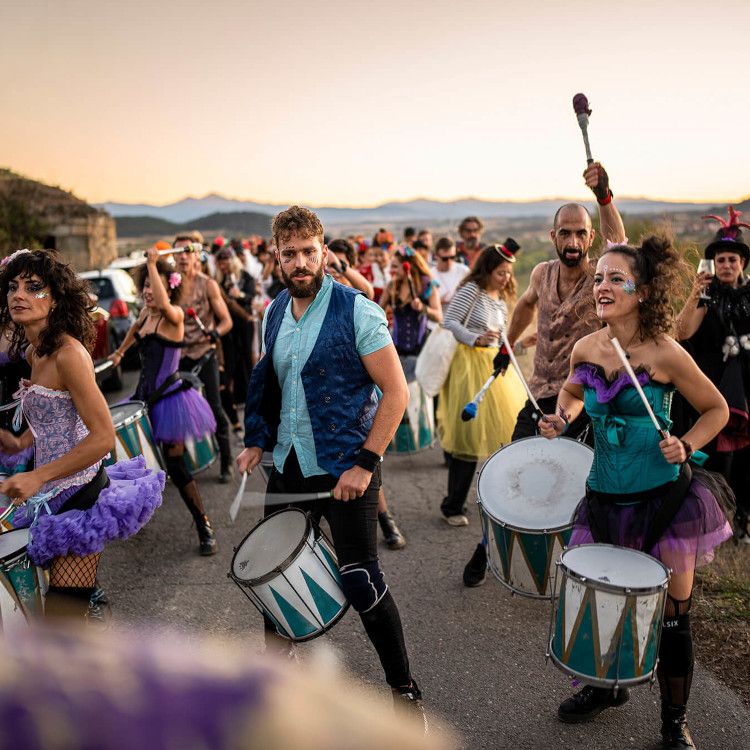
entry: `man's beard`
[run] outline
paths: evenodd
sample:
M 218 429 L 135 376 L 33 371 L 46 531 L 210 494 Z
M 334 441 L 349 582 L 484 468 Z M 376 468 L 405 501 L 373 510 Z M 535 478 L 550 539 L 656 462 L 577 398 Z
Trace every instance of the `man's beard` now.
M 286 274 L 283 268 L 280 268 L 281 275 L 284 282 L 292 297 L 299 298 L 305 298 L 314 297 L 321 288 L 324 276 L 322 264 L 315 273 L 312 274 L 313 278 L 309 281 L 301 282 L 293 277 L 300 272 L 295 272 L 290 276 Z
M 575 251 L 579 254 L 575 256 L 567 256 L 564 248 L 562 252 L 556 248 L 558 257 L 563 265 L 573 268 L 579 266 L 584 260 L 586 256 L 586 252 L 581 250 Z

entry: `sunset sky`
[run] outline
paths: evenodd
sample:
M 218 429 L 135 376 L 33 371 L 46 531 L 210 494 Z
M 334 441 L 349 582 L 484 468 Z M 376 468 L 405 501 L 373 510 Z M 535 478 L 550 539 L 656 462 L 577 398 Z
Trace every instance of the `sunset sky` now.
M 422 196 L 446 200 L 464 196 L 519 200 L 551 196 L 581 196 L 585 154 L 570 100 L 578 90 L 587 93 L 593 109 L 589 134 L 594 154 L 608 168 L 616 195 L 728 201 L 750 194 L 750 96 L 746 89 L 750 59 L 750 4 L 743 2 L 541 2 L 537 0 L 328 2 L 167 1 L 7 0 L 0 5 L 0 89 L 4 105 L 0 126 L 0 165 L 71 190 L 87 200 L 165 203 L 211 192 L 252 200 L 313 205 L 367 205 Z

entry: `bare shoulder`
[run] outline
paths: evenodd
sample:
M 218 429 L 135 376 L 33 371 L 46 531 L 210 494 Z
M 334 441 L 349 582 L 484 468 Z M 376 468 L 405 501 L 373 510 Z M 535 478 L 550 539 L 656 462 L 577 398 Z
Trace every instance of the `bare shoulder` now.
M 603 329 L 589 334 L 576 341 L 572 350 L 570 360 L 572 366 L 580 362 L 598 362 L 603 344 L 603 338 L 607 338 Z
M 665 334 L 661 334 L 654 339 L 653 350 L 653 364 L 657 370 L 661 370 L 670 371 L 677 367 L 688 365 L 692 365 L 694 362 L 691 356 L 684 347 L 677 342 L 673 337 Z
M 90 354 L 86 348 L 75 338 L 65 335 L 62 343 L 54 355 L 57 368 L 61 376 L 64 380 L 66 376 L 79 377 L 85 372 L 89 371 L 93 372 L 93 362 Z

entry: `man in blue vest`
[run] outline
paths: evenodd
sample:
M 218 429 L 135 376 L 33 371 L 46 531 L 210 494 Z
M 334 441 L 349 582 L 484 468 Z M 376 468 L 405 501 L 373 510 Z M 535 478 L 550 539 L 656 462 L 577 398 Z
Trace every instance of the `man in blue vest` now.
M 331 490 L 334 497 L 301 506 L 318 517 L 325 516 L 331 529 L 345 595 L 360 616 L 365 629 L 378 654 L 396 702 L 424 716 L 419 688 L 411 675 L 399 614 L 378 563 L 376 527 L 382 456 L 400 422 L 409 399 L 408 388 L 381 308 L 363 295 L 325 275 L 328 252 L 321 223 L 315 213 L 295 205 L 275 217 L 272 228 L 281 275 L 287 287 L 269 307 L 263 321 L 263 356 L 252 372 L 245 412 L 245 448 L 236 460 L 239 472 L 251 472 L 259 463 L 264 450 L 273 450 L 274 463 L 266 493 L 315 493 Z M 273 644 L 273 624 L 265 617 L 267 644 Z M 379 400 L 375 386 L 383 393 Z

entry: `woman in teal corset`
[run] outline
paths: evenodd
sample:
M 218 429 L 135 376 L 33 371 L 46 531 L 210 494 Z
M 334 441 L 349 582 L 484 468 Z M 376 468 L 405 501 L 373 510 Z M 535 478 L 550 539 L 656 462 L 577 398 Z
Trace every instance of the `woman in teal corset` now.
M 546 415 L 539 428 L 544 437 L 557 437 L 584 407 L 591 418 L 595 433 L 595 452 L 585 497 L 578 509 L 570 545 L 603 542 L 646 551 L 672 569 L 659 654 L 658 675 L 662 701 L 662 735 L 664 748 L 694 748 L 684 717 L 694 668 L 689 613 L 695 567 L 710 561 L 717 546 L 731 536 L 731 530 L 717 497 L 726 502 L 726 488 L 710 473 L 690 470 L 687 463 L 692 453 L 710 442 L 726 424 L 729 411 L 723 397 L 671 335 L 674 317 L 673 300 L 677 298 L 683 261 L 669 242 L 652 236 L 639 247 L 624 245 L 609 247 L 597 264 L 593 290 L 597 313 L 605 327 L 577 342 L 571 356 L 571 373 L 558 398 L 558 414 Z M 672 395 L 676 388 L 701 415 L 687 434 L 662 439 L 653 426 L 612 345 L 615 336 L 623 346 L 650 404 L 666 431 L 672 426 L 669 416 Z M 557 714 L 565 722 L 589 721 L 609 706 L 622 705 L 629 693 L 588 686 L 562 703 Z

